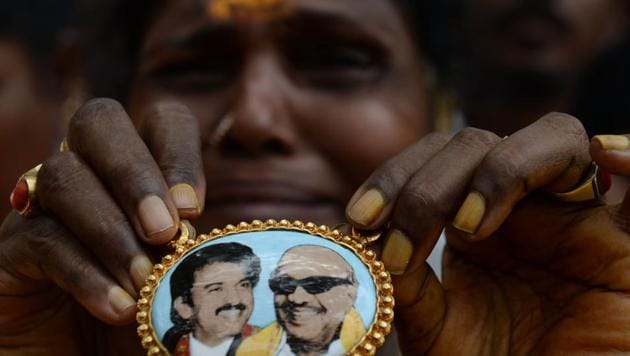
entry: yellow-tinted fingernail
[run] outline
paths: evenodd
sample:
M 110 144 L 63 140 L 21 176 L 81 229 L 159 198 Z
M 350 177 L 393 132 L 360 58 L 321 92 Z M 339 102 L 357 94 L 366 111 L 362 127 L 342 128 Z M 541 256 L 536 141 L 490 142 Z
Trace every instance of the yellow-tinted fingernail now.
M 626 136 L 618 135 L 597 135 L 591 139 L 599 143 L 603 150 L 625 150 L 629 148 L 630 144 L 630 140 Z
M 134 284 L 138 289 L 145 285 L 147 276 L 152 272 L 153 265 L 149 259 L 149 258 L 143 255 L 140 255 L 133 258 L 130 267 L 130 274 L 134 283 Z
M 137 304 L 132 297 L 124 290 L 118 286 L 115 286 L 110 289 L 108 293 L 108 298 L 110 303 L 112 307 L 116 312 L 120 314 L 124 314 L 128 309 L 133 307 Z
M 392 275 L 400 275 L 405 272 L 410 261 L 413 251 L 413 245 L 410 239 L 402 232 L 396 229 L 394 229 L 389 232 L 383 249 L 382 260 L 386 267 Z
M 479 192 L 471 191 L 460 208 L 453 222 L 453 227 L 470 234 L 474 234 L 477 230 L 485 214 L 486 206 L 485 199 Z
M 199 205 L 196 193 L 193 187 L 188 184 L 180 183 L 170 188 L 170 192 L 176 207 L 181 211 L 184 211 L 192 213 L 199 213 Z
M 364 226 L 368 226 L 376 220 L 384 208 L 385 200 L 381 192 L 376 189 L 370 189 L 361 196 L 352 206 L 348 211 L 348 217 L 354 222 Z
M 158 234 L 174 227 L 174 221 L 166 205 L 162 199 L 155 195 L 150 195 L 143 199 L 138 206 L 139 218 L 141 224 L 147 237 L 150 238 Z

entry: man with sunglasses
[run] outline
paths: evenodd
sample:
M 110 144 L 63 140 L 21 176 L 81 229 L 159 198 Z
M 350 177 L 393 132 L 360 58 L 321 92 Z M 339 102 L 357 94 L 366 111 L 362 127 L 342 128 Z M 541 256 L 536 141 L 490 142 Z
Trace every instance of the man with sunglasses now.
M 274 295 L 274 303 L 277 320 L 244 341 L 238 350 L 236 355 L 280 355 L 284 356 L 303 355 L 344 355 L 365 333 L 365 325 L 354 307 L 357 294 L 357 281 L 352 268 L 343 257 L 328 248 L 312 245 L 302 245 L 291 248 L 285 252 L 269 279 L 269 286 Z

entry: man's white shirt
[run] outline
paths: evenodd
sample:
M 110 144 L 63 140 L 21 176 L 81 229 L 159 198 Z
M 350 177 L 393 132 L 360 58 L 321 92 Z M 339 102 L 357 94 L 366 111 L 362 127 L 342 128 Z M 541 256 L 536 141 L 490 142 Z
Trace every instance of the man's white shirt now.
M 427 257 L 427 262 L 433 270 L 435 274 L 440 281 L 442 280 L 442 259 L 446 243 L 445 235 L 443 230 L 432 252 L 428 258 Z
M 275 356 L 295 356 L 290 347 L 287 343 L 286 336 L 286 332 L 283 331 L 281 341 L 276 349 Z M 342 345 L 340 339 L 336 339 L 336 340 L 332 342 L 329 346 L 328 351 L 322 355 L 329 356 L 340 356 L 345 354 L 345 350 L 344 350 Z
M 213 347 L 207 345 L 194 338 L 192 332 L 189 336 L 189 348 L 190 356 L 196 356 L 219 355 L 227 355 L 230 347 L 234 339 L 234 337 L 225 340 L 219 344 Z

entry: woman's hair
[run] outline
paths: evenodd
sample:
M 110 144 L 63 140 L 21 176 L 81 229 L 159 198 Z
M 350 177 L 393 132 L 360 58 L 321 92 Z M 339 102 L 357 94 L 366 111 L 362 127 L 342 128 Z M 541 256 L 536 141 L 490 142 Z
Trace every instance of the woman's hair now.
M 137 54 L 144 32 L 156 15 L 164 7 L 165 0 L 136 0 L 132 1 L 120 0 L 85 0 L 81 17 L 85 20 L 86 36 L 86 76 L 91 94 L 95 96 L 111 97 L 125 103 L 133 76 L 137 61 Z M 448 2 L 441 0 L 393 0 L 399 7 L 403 18 L 407 20 L 410 29 L 425 60 L 432 62 L 439 72 L 447 68 L 441 64 L 447 63 L 448 53 L 450 41 L 446 41 L 449 34 L 444 32 L 444 21 L 450 17 Z

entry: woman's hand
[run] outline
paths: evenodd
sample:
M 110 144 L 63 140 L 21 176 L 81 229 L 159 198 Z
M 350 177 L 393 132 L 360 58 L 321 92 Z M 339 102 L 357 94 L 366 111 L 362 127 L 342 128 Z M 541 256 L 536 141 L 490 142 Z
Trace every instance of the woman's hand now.
M 630 153 L 604 149 L 597 138 L 590 147 L 580 121 L 562 114 L 551 114 L 505 139 L 480 130 L 467 129 L 453 137 L 437 134 L 427 137 L 377 170 L 359 190 L 349 204 L 348 216 L 357 226 L 369 229 L 380 228 L 390 221 L 389 233 L 383 247 L 383 260 L 393 274 L 397 307 L 396 321 L 402 350 L 405 354 L 480 355 L 598 352 L 630 352 L 630 200 L 618 206 L 606 206 L 596 202 L 562 203 L 549 194 L 569 191 L 579 183 L 593 156 L 596 162 L 612 174 L 630 175 Z M 441 283 L 425 261 L 445 227 L 448 243 L 443 262 L 443 277 Z
M 5 220 L 0 231 L 0 352 L 21 354 L 51 352 L 67 355 L 93 353 L 96 348 L 104 353 L 117 347 L 106 341 L 113 337 L 92 316 L 108 324 L 118 325 L 129 324 L 134 318 L 136 310 L 134 297 L 152 268 L 147 246 L 159 246 L 169 241 L 176 233 L 180 217 L 193 218 L 201 213 L 205 190 L 197 119 L 185 107 L 174 104 L 159 104 L 145 112 L 136 129 L 121 105 L 111 100 L 97 99 L 89 102 L 79 110 L 70 123 L 67 140 L 70 150 L 56 154 L 44 162 L 38 175 L 37 199 L 41 209 L 29 220 L 14 212 Z M 101 347 L 94 347 L 97 340 L 106 343 Z M 125 355 L 132 352 L 124 347 Z

